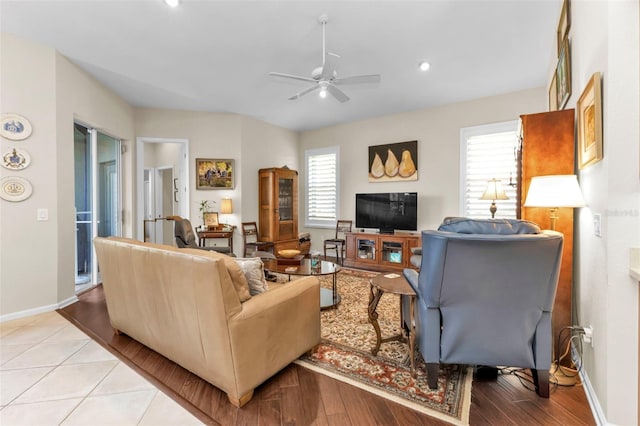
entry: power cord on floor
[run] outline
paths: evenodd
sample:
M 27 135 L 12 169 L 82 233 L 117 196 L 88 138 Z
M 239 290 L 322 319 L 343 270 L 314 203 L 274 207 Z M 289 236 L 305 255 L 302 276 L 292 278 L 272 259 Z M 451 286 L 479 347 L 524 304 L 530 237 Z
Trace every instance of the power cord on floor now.
M 550 392 L 554 391 L 559 387 L 573 387 L 582 385 L 579 375 L 582 370 L 582 335 L 584 331 L 583 327 L 575 326 L 563 327 L 558 336 L 558 343 L 556 347 L 559 349 L 566 345 L 566 349 L 561 356 L 553 360 L 550 372 L 549 382 L 550 386 Z M 533 379 L 529 369 L 506 367 L 498 367 L 499 374 L 506 375 L 513 375 L 519 380 L 522 386 L 528 390 L 535 392 L 535 387 Z M 564 366 L 560 364 L 571 352 L 571 345 L 572 341 L 576 347 L 577 359 L 571 360 L 570 367 Z

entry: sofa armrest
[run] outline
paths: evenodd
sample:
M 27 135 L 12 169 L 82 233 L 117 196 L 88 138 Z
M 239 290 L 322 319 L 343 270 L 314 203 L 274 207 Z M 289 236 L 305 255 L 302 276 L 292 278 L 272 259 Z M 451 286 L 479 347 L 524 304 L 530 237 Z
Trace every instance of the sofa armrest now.
M 320 287 L 317 277 L 306 277 L 295 280 L 254 297 L 242 304 L 242 310 L 228 319 L 237 385 L 241 395 L 258 385 L 320 342 Z

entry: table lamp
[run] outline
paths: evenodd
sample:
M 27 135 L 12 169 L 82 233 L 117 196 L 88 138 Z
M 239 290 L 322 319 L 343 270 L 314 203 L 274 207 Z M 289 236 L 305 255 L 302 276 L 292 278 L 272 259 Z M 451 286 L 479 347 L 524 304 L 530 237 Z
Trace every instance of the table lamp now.
M 220 209 L 220 214 L 232 214 L 233 212 L 233 208 L 232 201 L 230 198 L 226 198 L 221 200 Z M 229 223 L 225 223 L 224 225 L 225 229 L 229 227 Z
M 494 200 L 505 200 L 509 199 L 504 190 L 502 186 L 501 181 L 494 178 L 487 182 L 487 186 L 485 191 L 480 198 L 482 200 L 492 200 L 492 203 L 490 207 L 491 217 L 494 218 L 497 208 Z
M 560 207 L 569 207 L 574 208 L 587 206 L 578 183 L 576 175 L 549 175 L 533 177 L 530 184 L 526 200 L 524 204 L 525 207 L 547 207 L 550 211 L 550 229 L 555 230 L 556 221 L 559 218 L 558 211 Z

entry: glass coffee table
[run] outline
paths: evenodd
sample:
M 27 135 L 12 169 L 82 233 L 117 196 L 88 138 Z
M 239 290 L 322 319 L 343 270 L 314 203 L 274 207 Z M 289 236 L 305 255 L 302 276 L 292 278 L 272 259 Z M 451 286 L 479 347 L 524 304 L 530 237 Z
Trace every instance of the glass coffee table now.
M 270 271 L 288 275 L 290 281 L 292 275 L 303 276 L 311 276 L 332 275 L 332 289 L 320 287 L 320 308 L 324 309 L 336 307 L 341 302 L 341 297 L 337 291 L 337 274 L 341 269 L 340 265 L 327 261 L 319 261 L 318 267 L 312 268 L 310 259 L 305 258 L 300 261 L 300 264 L 292 264 L 280 263 L 275 259 L 263 259 L 265 265 Z

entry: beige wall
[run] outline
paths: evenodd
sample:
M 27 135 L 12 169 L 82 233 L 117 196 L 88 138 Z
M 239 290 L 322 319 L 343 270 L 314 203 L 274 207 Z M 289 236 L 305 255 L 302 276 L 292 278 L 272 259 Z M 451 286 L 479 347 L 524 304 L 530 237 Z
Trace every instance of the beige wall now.
M 286 164 L 291 168 L 296 168 L 298 151 L 297 140 L 297 133 L 250 118 L 232 114 L 138 108 L 135 111 L 136 134 L 138 137 L 187 139 L 189 143 L 189 218 L 194 226 L 201 223 L 199 204 L 202 200 L 215 200 L 214 209 L 218 211 L 221 198 L 231 198 L 233 202 L 234 214 L 224 216 L 224 222 L 238 226 L 234 236 L 234 252 L 240 254 L 242 250 L 242 237 L 239 228 L 241 222 L 257 220 L 257 172 L 258 168 L 282 166 Z M 197 190 L 195 186 L 195 158 L 212 158 L 235 159 L 235 188 L 231 190 Z
M 58 187 L 55 182 L 58 171 L 58 151 L 56 143 L 57 122 L 55 113 L 56 93 L 55 51 L 2 33 L 0 41 L 2 56 L 0 83 L 0 107 L 2 113 L 18 113 L 29 120 L 33 128 L 33 133 L 27 140 L 18 141 L 1 140 L 2 152 L 14 147 L 25 149 L 31 155 L 31 166 L 21 171 L 0 170 L 0 177 L 13 176 L 29 179 L 33 187 L 33 195 L 23 202 L 0 201 L 0 314 L 18 311 L 37 306 L 45 306 L 57 303 L 59 293 L 65 293 L 68 298 L 72 293 L 60 292 L 57 281 L 59 262 L 58 244 L 60 219 L 57 209 Z M 36 221 L 37 208 L 49 208 L 49 220 L 45 222 Z M 70 274 L 69 285 L 74 286 L 73 261 L 68 265 Z M 73 174 L 72 162 L 69 168 Z
M 126 103 L 53 50 L 7 34 L 1 33 L 0 38 L 2 52 L 0 105 L 2 113 L 13 112 L 25 116 L 33 125 L 33 133 L 27 140 L 14 142 L 2 139 L 2 151 L 14 146 L 23 148 L 31 155 L 32 163 L 27 169 L 16 172 L 1 170 L 2 176 L 13 175 L 26 178 L 33 184 L 33 195 L 25 201 L 16 203 L 0 200 L 0 316 L 32 309 L 50 309 L 73 298 L 75 281 L 74 263 L 75 231 L 73 157 L 73 122 L 75 118 L 126 141 L 133 139 L 132 110 Z M 49 221 L 36 221 L 36 211 L 41 208 L 48 209 Z M 131 167 L 126 155 L 123 161 L 123 168 Z M 126 191 L 124 199 L 131 198 L 131 191 Z
M 572 11 L 570 36 L 572 52 L 572 92 L 567 107 L 573 108 L 592 74 L 597 71 L 602 73 L 604 156 L 603 160 L 580 171 L 579 178 L 588 206 L 578 211 L 575 287 L 576 309 L 576 323 L 585 326 L 592 325 L 594 332 L 594 347 L 585 344 L 584 352 L 585 370 L 607 422 L 611 424 L 637 424 L 638 360 L 637 336 L 638 310 L 638 284 L 631 279 L 628 273 L 629 248 L 640 246 L 640 233 L 639 106 L 639 21 L 638 1 L 626 1 L 613 2 L 572 2 Z M 593 218 L 595 213 L 602 216 L 602 238 L 594 235 Z
M 514 93 L 455 104 L 387 116 L 301 133 L 300 163 L 304 165 L 304 150 L 337 145 L 340 150 L 340 192 L 339 217 L 355 220 L 355 192 L 385 192 L 418 191 L 418 229 L 434 229 L 445 216 L 460 215 L 459 195 L 460 141 L 460 128 L 519 119 L 519 115 L 544 111 L 546 107 L 546 88 L 537 88 Z M 368 146 L 407 141 L 418 140 L 418 180 L 409 182 L 368 183 Z M 321 251 L 323 239 L 334 234 L 335 230 L 311 228 L 305 229 L 312 234 L 312 248 Z M 302 192 L 301 197 L 301 215 L 305 211 L 304 196 Z M 305 179 L 304 170 L 301 170 L 301 183 Z

